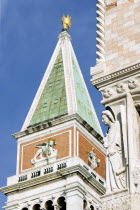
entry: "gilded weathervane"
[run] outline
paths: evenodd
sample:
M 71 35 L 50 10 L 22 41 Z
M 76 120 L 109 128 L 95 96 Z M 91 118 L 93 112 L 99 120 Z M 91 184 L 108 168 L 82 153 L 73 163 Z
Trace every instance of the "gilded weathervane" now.
M 63 14 L 62 21 L 62 27 L 63 25 L 62 31 L 65 30 L 69 30 L 71 26 L 71 16 L 69 15 L 68 14 L 66 18 Z

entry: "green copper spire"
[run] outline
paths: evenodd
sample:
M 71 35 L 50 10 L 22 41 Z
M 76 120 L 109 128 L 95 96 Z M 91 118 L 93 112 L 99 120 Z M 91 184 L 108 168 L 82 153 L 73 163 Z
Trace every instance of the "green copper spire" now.
M 74 77 L 74 82 L 76 93 L 77 109 L 77 113 L 92 127 L 99 133 L 100 133 L 99 124 L 98 126 L 97 118 L 95 117 L 96 115 L 93 110 L 88 97 L 87 92 L 84 86 L 84 81 L 83 81 L 81 76 L 78 70 L 78 65 L 77 67 L 76 60 L 75 61 L 74 56 L 72 56 L 73 73 Z
M 64 70 L 63 65 L 62 54 L 61 50 L 60 50 L 48 79 L 46 84 L 39 101 L 35 111 L 32 117 L 30 124 L 31 125 L 50 119 L 60 116 L 64 115 L 68 112 L 67 108 L 66 91 L 65 87 Z
M 26 119 L 22 129 L 23 130 L 30 126 L 49 120 L 61 117 L 64 115 L 70 115 L 77 114 L 85 121 L 98 133 L 102 135 L 102 132 L 93 106 L 85 83 L 76 57 L 73 48 L 71 44 L 71 38 L 67 31 L 64 31 L 60 34 L 58 43 L 55 49 L 49 64 L 42 81 L 34 100 Z

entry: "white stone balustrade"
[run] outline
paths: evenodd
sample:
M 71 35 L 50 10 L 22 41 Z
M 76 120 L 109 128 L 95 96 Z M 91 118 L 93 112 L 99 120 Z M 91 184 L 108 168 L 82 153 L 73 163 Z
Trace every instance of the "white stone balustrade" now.
M 101 184 L 105 187 L 105 180 L 97 173 L 88 166 L 83 160 L 78 157 L 73 157 L 65 159 L 64 159 L 60 161 L 53 163 L 55 164 L 48 165 L 41 167 L 35 167 L 31 169 L 30 169 L 24 173 L 18 174 L 14 176 L 8 177 L 7 181 L 7 185 L 9 186 L 18 183 L 35 178 L 41 176 L 43 176 L 47 174 L 56 172 L 62 169 L 78 165 L 80 165 L 86 169 L 91 175 L 94 178 Z

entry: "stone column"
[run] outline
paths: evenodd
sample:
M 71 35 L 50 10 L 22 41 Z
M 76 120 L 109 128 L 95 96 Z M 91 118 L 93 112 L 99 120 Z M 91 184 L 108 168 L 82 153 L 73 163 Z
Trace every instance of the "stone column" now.
M 54 210 L 60 210 L 60 206 L 58 205 L 54 205 Z
M 69 210 L 82 210 L 83 208 L 83 196 L 82 192 L 78 191 L 80 190 L 75 190 L 73 191 L 67 192 L 66 197 L 66 209 Z

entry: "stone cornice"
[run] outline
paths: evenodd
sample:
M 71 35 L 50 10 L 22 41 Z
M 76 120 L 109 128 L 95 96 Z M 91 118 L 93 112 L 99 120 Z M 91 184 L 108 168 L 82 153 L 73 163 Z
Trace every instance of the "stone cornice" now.
M 83 179 L 95 189 L 99 194 L 103 195 L 105 192 L 105 187 L 96 180 L 86 169 L 79 165 L 76 165 L 71 167 L 63 169 L 62 169 L 54 173 L 49 174 L 39 177 L 34 178 L 30 180 L 24 181 L 20 183 L 15 184 L 1 188 L 0 191 L 1 191 L 6 195 L 10 193 L 12 193 L 16 191 L 23 190 L 29 188 L 45 183 L 49 183 L 52 181 L 54 181 L 64 179 L 68 176 L 70 176 L 75 173 Z
M 112 197 L 112 196 L 122 193 L 120 194 L 125 195 L 127 193 L 128 195 L 129 190 L 128 192 L 128 188 L 125 189 L 116 191 L 117 192 L 111 192 L 106 194 L 102 196 L 101 197 L 101 198 Z
M 103 99 L 101 102 L 103 105 L 114 102 L 115 101 L 120 100 L 126 98 L 126 97 L 128 93 L 128 92 L 125 92 L 123 93 L 118 95 L 114 97 L 110 97 L 109 99 Z M 130 92 L 133 98 L 133 95 L 138 94 L 140 94 L 140 88 L 135 89 L 130 91 L 129 90 L 129 94 Z
M 94 79 L 94 75 L 93 78 L 91 79 L 91 83 L 98 88 L 100 88 L 112 83 L 113 83 L 134 75 L 138 73 L 139 73 L 140 69 L 140 63 L 138 63 L 136 64 L 123 69 L 112 72 L 113 73 L 109 72 L 110 73 L 103 75 L 105 76 L 101 76 L 98 78 Z
M 95 131 L 92 127 L 77 114 L 72 114 L 74 115 L 67 115 L 54 119 L 47 121 L 42 122 L 44 123 L 35 124 L 37 125 L 30 126 L 24 131 L 19 132 L 12 135 L 14 137 L 17 139 L 18 139 L 24 136 L 40 131 L 51 127 L 57 125 L 73 120 L 76 120 L 78 122 L 85 128 L 96 138 L 97 138 L 97 139 L 100 143 L 102 139 L 102 136 Z

